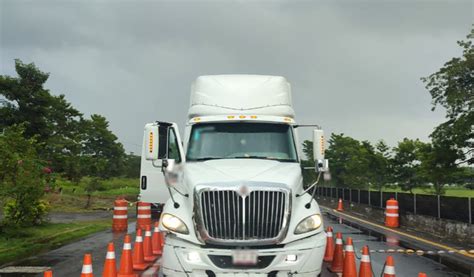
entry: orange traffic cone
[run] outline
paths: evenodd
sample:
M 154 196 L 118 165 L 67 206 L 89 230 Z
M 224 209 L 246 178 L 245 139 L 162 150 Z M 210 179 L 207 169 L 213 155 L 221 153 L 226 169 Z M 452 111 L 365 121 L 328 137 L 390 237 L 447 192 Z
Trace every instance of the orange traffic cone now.
M 49 271 L 45 271 L 43 277 L 53 277 L 53 274 L 51 270 L 47 270 Z
M 329 226 L 326 231 L 327 241 L 324 258 L 325 263 L 326 262 L 332 262 L 334 253 L 334 246 L 333 231 L 332 227 Z
M 356 266 L 354 250 L 352 238 L 348 237 L 346 242 L 345 249 L 344 259 L 343 272 L 342 276 L 345 277 L 357 277 L 357 270 Z
M 136 233 L 136 238 L 133 250 L 133 269 L 136 270 L 142 270 L 146 269 L 149 265 L 145 262 L 144 258 L 143 239 L 142 234 L 142 230 L 138 229 Z
M 133 262 L 132 253 L 131 240 L 130 235 L 127 234 L 124 239 L 123 251 L 122 252 L 119 271 L 117 275 L 119 277 L 138 277 L 138 275 L 133 273 Z
M 339 231 L 336 235 L 336 240 L 334 252 L 333 260 L 331 265 L 329 269 L 331 272 L 340 273 L 343 271 L 343 248 L 342 235 Z
M 342 199 L 340 198 L 339 197 L 338 205 L 336 210 L 339 211 L 344 211 Z
M 386 262 L 385 264 L 383 277 L 395 277 L 395 270 L 394 261 L 392 256 L 387 256 Z
M 91 254 L 85 254 L 84 257 L 82 270 L 81 275 L 81 277 L 93 277 L 92 260 Z
M 373 277 L 372 272 L 371 262 L 370 259 L 369 250 L 368 246 L 364 246 L 362 249 L 362 253 L 360 266 L 359 273 L 359 277 Z
M 153 254 L 152 247 L 152 238 L 151 227 L 150 225 L 146 225 L 145 230 L 145 235 L 143 243 L 144 255 L 144 260 L 147 262 L 153 262 L 155 259 L 156 261 L 157 256 Z
M 418 277 L 427 277 L 427 274 L 422 272 L 421 271 L 418 275 Z
M 104 263 L 104 267 L 102 276 L 105 277 L 117 277 L 115 254 L 114 243 L 110 242 L 108 245 L 107 249 L 106 258 Z
M 159 231 L 158 227 L 159 223 L 157 222 L 155 222 L 155 224 L 152 236 L 152 251 L 154 255 L 162 255 L 162 244 L 161 246 L 162 237 Z

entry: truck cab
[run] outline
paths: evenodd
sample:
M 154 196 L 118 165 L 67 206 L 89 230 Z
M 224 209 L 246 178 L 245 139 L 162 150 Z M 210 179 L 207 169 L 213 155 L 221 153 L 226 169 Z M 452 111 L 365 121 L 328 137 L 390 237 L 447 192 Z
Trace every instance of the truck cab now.
M 317 202 L 303 185 L 301 160 L 302 153 L 298 139 L 298 127 L 292 105 L 290 84 L 283 77 L 254 75 L 216 75 L 198 77 L 192 86 L 187 122 L 182 141 L 176 124 L 158 121 L 146 124 L 144 132 L 141 171 L 140 201 L 154 203 L 165 203 L 160 222 L 160 230 L 167 232 L 162 259 L 162 271 L 165 276 L 314 276 L 320 275 L 326 240 L 322 218 Z M 327 162 L 324 158 L 324 139 L 322 130 L 316 128 L 313 132 L 315 163 L 314 169 L 320 173 L 327 170 Z

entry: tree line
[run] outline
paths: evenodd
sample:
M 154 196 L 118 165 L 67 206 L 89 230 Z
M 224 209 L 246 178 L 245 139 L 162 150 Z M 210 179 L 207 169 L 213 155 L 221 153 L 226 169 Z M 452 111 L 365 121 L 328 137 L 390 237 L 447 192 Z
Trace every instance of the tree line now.
M 462 56 L 453 58 L 447 62 L 436 72 L 421 79 L 424 83 L 432 98 L 432 110 L 442 106 L 446 111 L 446 121 L 437 126 L 430 135 L 431 142 L 423 142 L 417 139 L 405 138 L 394 147 L 389 147 L 382 139 L 373 145 L 368 141 L 359 141 L 343 134 L 332 134 L 328 142 L 329 146 L 326 155 L 330 162 L 330 172 L 333 184 L 341 187 L 370 188 L 380 190 L 389 185 L 395 185 L 406 191 L 411 191 L 415 188 L 428 186 L 433 188 L 436 194 L 443 194 L 446 185 L 462 185 L 474 189 L 474 111 L 474 28 L 464 41 L 457 41 L 463 52 Z M 308 160 L 312 161 L 312 141 L 304 141 L 303 148 Z M 311 172 L 305 172 L 306 184 L 315 179 L 315 174 Z M 310 165 L 307 160 L 304 165 Z
M 90 195 L 102 179 L 113 177 L 139 177 L 140 157 L 126 154 L 123 146 L 109 127 L 109 123 L 104 116 L 97 114 L 87 117 L 68 102 L 64 95 L 53 95 L 44 85 L 50 74 L 41 71 L 32 63 L 26 64 L 19 60 L 15 60 L 16 77 L 0 75 L 0 204 L 3 215 L 2 226 L 22 226 L 42 223 L 50 205 L 43 198 L 45 191 L 55 190 L 55 182 L 56 178 L 65 178 L 77 183 L 85 176 L 91 176 L 90 181 L 85 189 Z
M 44 88 L 44 84 L 48 80 L 49 74 L 41 71 L 32 63 L 26 64 L 19 60 L 15 60 L 15 67 L 18 77 L 0 76 L 0 94 L 4 99 L 0 109 L 0 131 L 6 132 L 13 127 L 27 139 L 34 139 L 38 154 L 38 158 L 44 161 L 50 169 L 73 181 L 77 181 L 84 176 L 93 176 L 104 178 L 119 176 L 138 177 L 136 158 L 125 153 L 123 146 L 109 128 L 109 123 L 103 115 L 93 114 L 87 118 L 67 101 L 64 95 L 54 95 L 48 90 Z

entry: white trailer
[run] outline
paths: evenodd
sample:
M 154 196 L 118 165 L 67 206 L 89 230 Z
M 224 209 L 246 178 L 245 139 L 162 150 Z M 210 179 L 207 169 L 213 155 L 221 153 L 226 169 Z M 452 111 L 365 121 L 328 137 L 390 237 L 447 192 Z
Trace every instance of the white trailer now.
M 182 142 L 176 124 L 158 121 L 145 126 L 142 155 L 140 200 L 153 203 L 165 203 L 159 228 L 167 233 L 162 261 L 162 273 L 166 276 L 314 276 L 320 275 L 326 240 L 322 219 L 318 204 L 303 186 L 301 160 L 303 156 L 298 141 L 298 127 L 293 109 L 290 84 L 283 77 L 252 75 L 218 75 L 198 77 L 192 86 L 188 119 Z M 315 170 L 320 173 L 327 170 L 327 162 L 324 158 L 324 139 L 322 130 L 316 128 L 314 134 Z

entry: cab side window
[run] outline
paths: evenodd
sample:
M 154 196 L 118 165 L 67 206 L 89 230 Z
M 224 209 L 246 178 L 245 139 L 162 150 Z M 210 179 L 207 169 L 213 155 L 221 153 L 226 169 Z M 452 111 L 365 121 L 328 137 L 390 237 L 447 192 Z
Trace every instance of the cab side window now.
M 175 132 L 175 130 L 170 128 L 169 132 L 169 136 L 168 143 L 169 143 L 168 148 L 168 157 L 169 159 L 173 159 L 178 163 L 182 162 L 181 161 L 181 157 L 179 151 L 178 143 L 177 138 Z

